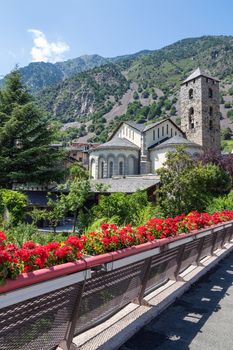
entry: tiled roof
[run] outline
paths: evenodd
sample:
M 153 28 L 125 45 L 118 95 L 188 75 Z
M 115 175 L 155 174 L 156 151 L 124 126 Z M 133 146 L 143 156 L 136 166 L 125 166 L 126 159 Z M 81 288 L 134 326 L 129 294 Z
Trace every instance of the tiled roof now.
M 191 142 L 193 141 L 187 140 L 187 139 L 180 136 L 175 136 L 171 138 L 170 138 L 164 142 L 152 148 L 161 148 L 166 147 L 170 145 L 181 145 L 183 144 L 187 146 L 188 145 L 196 147 L 202 148 L 202 146 L 198 144 Z
M 138 150 L 139 148 L 139 147 L 135 145 L 135 144 L 124 138 L 121 138 L 115 137 L 105 143 L 104 143 L 92 150 L 93 151 L 101 149 L 112 148 L 129 148 Z
M 219 80 L 213 77 L 212 77 L 208 74 L 198 67 L 188 78 L 184 80 L 182 84 L 194 79 L 200 77 L 198 76 L 202 76 L 215 80 L 215 81 L 219 81 Z
M 119 192 L 128 193 L 133 193 L 139 190 L 145 190 L 150 188 L 156 185 L 160 182 L 159 177 L 154 175 L 152 176 L 149 175 L 145 176 L 129 176 L 125 178 L 121 177 L 110 178 L 94 180 L 91 180 L 91 184 L 92 182 L 94 192 L 97 192 L 95 188 L 94 187 L 96 184 L 102 184 L 106 186 L 108 186 L 106 192 L 111 193 Z
M 145 125 L 143 124 L 136 123 L 131 121 L 127 121 L 124 123 L 140 131 L 143 131 L 145 127 Z

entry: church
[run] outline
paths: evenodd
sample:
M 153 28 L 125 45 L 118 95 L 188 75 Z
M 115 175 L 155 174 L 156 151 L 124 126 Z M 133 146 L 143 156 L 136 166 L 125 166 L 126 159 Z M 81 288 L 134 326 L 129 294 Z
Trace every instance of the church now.
M 220 152 L 220 117 L 219 94 L 219 80 L 210 76 L 198 68 L 181 84 L 180 95 L 180 111 L 181 125 L 180 127 L 169 118 L 148 125 L 138 124 L 130 121 L 121 123 L 112 134 L 107 142 L 100 145 L 90 152 L 89 163 L 89 168 L 93 179 L 100 179 L 111 178 L 115 176 L 144 175 L 147 174 L 156 174 L 157 169 L 163 166 L 166 159 L 167 152 L 175 150 L 177 145 L 183 145 L 188 153 L 195 155 L 202 153 L 204 151 L 214 149 Z

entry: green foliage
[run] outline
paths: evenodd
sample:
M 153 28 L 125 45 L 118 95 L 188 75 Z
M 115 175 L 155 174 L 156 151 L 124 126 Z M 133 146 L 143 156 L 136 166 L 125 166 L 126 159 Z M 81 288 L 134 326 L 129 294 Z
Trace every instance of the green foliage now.
M 209 213 L 213 213 L 217 211 L 228 210 L 233 210 L 233 191 L 230 192 L 230 193 L 224 196 L 220 196 L 212 199 L 208 205 L 207 208 L 207 210 Z
M 203 211 L 209 201 L 212 197 L 221 193 L 226 193 L 231 188 L 231 181 L 230 176 L 216 165 L 212 164 L 208 164 L 204 166 L 199 163 L 197 164 L 193 161 L 183 147 L 177 147 L 176 152 L 168 152 L 165 167 L 158 170 L 161 181 L 161 187 L 159 191 L 160 196 L 159 201 L 161 209 L 165 216 L 174 216 L 183 213 L 188 214 L 191 210 Z
M 233 110 L 231 110 L 227 112 L 227 117 L 231 120 L 229 121 L 233 122 Z
M 56 233 L 40 232 L 34 224 L 18 223 L 18 224 L 11 227 L 3 227 L 7 235 L 8 239 L 8 241 L 13 243 L 19 246 L 22 246 L 25 242 L 29 241 L 33 241 L 39 244 L 46 244 L 49 242 L 55 241 L 62 242 L 67 238 L 68 234 L 69 233 Z
M 130 222 L 133 225 L 139 225 L 143 223 L 145 219 L 153 217 L 153 209 L 152 205 L 148 201 L 146 192 L 137 192 L 133 194 L 115 193 L 108 196 L 100 196 L 99 203 L 92 208 L 92 224 L 96 220 L 103 219 L 107 222 L 114 217 L 115 223 L 119 225 L 123 225 Z
M 230 140 L 231 138 L 232 132 L 230 128 L 228 127 L 226 128 L 222 128 L 221 131 L 221 139 L 224 140 Z
M 233 105 L 229 102 L 225 102 L 224 107 L 227 109 L 231 108 L 232 106 Z
M 13 225 L 14 225 L 23 220 L 26 208 L 28 203 L 27 202 L 27 196 L 22 193 L 16 191 L 10 190 L 5 189 L 0 191 L 0 195 L 2 204 L 2 206 L 4 209 L 5 214 L 4 215 L 6 220 L 8 224 Z M 7 219 L 7 217 L 9 213 L 9 217 Z
M 0 186 L 5 187 L 11 187 L 13 182 L 25 183 L 30 182 L 43 183 L 60 177 L 62 167 L 58 164 L 61 162 L 61 154 L 56 150 L 50 147 L 53 137 L 53 133 L 43 118 L 43 114 L 36 106 L 28 92 L 26 87 L 21 82 L 21 77 L 16 69 L 7 77 L 5 87 L 0 92 L 0 116 L 1 120 L 0 135 Z

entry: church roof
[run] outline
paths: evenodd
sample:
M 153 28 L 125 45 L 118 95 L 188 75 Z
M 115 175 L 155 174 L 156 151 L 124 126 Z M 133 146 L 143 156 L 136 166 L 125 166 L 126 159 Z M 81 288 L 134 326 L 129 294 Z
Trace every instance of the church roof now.
M 182 84 L 183 84 L 189 81 L 199 77 L 202 76 L 207 77 L 205 78 L 209 78 L 216 81 L 220 81 L 219 80 L 213 77 L 208 74 L 203 70 L 199 67 L 188 77 L 188 78 L 184 80 Z
M 145 126 L 146 125 L 137 123 L 130 121 L 126 121 L 125 123 L 130 126 L 140 131 L 143 131 L 145 127 Z
M 167 140 L 163 142 L 162 142 L 158 145 L 153 147 L 153 149 L 156 148 L 156 149 L 161 148 L 172 146 L 180 145 L 191 146 L 195 147 L 202 148 L 202 146 L 198 144 L 194 143 L 191 141 L 186 139 L 186 138 L 179 136 L 175 136 L 171 138 L 170 138 Z
M 139 147 L 135 145 L 135 144 L 124 138 L 120 138 L 116 137 L 100 145 L 91 151 L 93 151 L 101 149 L 118 148 L 129 148 L 138 150 L 139 148 Z

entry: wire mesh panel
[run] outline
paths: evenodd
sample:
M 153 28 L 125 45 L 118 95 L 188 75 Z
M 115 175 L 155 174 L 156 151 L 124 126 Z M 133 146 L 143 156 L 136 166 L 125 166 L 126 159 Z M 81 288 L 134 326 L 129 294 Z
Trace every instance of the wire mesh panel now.
M 225 231 L 224 227 L 219 230 L 220 231 L 215 232 L 216 238 L 214 243 L 213 250 L 214 251 L 220 248 L 221 248 L 222 245 L 225 237 L 224 238 L 225 232 Z
M 197 239 L 195 240 L 185 244 L 185 247 L 182 256 L 182 260 L 179 271 L 180 272 L 184 271 L 187 268 L 197 260 L 198 252 L 199 254 L 199 249 L 200 239 Z
M 224 238 L 223 243 L 224 244 L 230 241 L 230 240 L 232 236 L 233 229 L 232 226 L 228 226 L 230 227 L 225 227 L 225 234 Z
M 146 268 L 145 260 L 140 261 L 109 272 L 99 271 L 94 274 L 91 279 L 86 282 L 84 291 L 82 297 L 79 316 L 76 327 L 76 334 L 80 333 L 92 327 L 105 319 L 110 315 L 116 312 L 132 301 L 138 296 L 142 283 Z
M 211 254 L 214 241 L 214 235 L 212 234 L 209 235 L 204 237 L 203 245 L 202 245 L 200 254 L 199 259 L 200 260 L 207 256 L 210 256 Z
M 80 292 L 81 292 L 82 282 L 42 295 L 36 297 L 17 304 L 0 309 L 0 350 L 47 350 L 54 349 L 65 336 L 68 324 L 72 315 L 73 306 Z
M 179 247 L 168 250 L 167 250 L 153 257 L 152 260 L 150 272 L 146 288 L 146 293 L 147 293 L 153 289 L 154 289 L 163 283 L 164 283 L 169 279 L 174 279 L 174 273 L 176 269 L 177 265 L 177 262 L 179 257 L 180 247 Z

